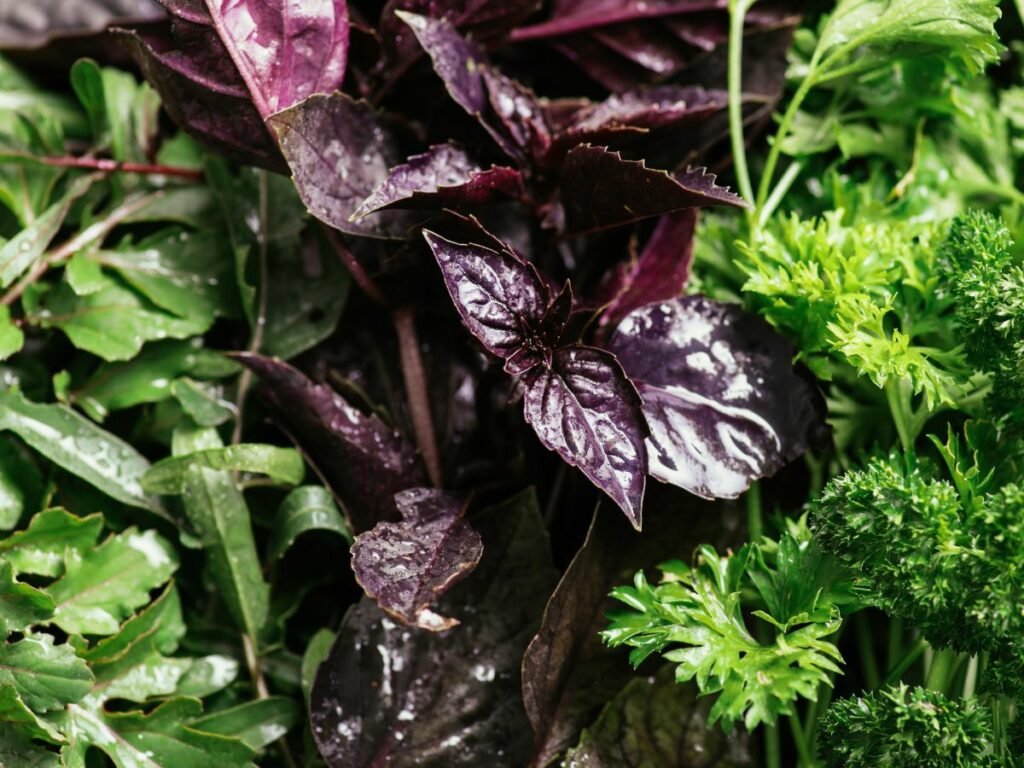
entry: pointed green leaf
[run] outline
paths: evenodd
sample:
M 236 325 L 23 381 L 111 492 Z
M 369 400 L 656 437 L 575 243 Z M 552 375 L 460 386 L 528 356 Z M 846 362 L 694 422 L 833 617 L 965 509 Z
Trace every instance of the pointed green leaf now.
M 240 738 L 246 744 L 254 749 L 260 749 L 282 737 L 298 722 L 300 711 L 293 699 L 277 696 L 252 701 L 198 718 L 190 723 L 191 727 L 205 732 Z
M 220 425 L 236 416 L 237 410 L 233 404 L 218 397 L 216 387 L 212 385 L 206 385 L 189 378 L 184 377 L 175 381 L 171 385 L 171 393 L 194 422 L 200 426 L 209 427 Z
M 37 511 L 42 499 L 43 481 L 39 471 L 22 449 L 10 440 L 0 438 L 0 530 L 10 530 L 16 527 L 25 513 Z
M 202 706 L 198 700 L 181 698 L 168 701 L 147 714 L 139 712 L 113 713 L 73 705 L 68 707 L 70 724 L 77 738 L 72 751 L 82 754 L 90 746 L 96 746 L 108 755 L 119 768 L 247 768 L 255 753 L 240 740 L 202 732 L 185 724 L 201 715 Z
M 46 712 L 80 700 L 90 692 L 93 682 L 93 677 L 85 661 L 77 656 L 69 644 L 54 645 L 52 637 L 46 634 L 37 634 L 13 643 L 0 643 L 0 685 L 6 684 L 13 685 L 27 706 L 37 712 Z
M 213 321 L 207 318 L 182 318 L 164 311 L 134 290 L 112 277 L 106 277 L 103 289 L 79 297 L 65 281 L 49 291 L 27 291 L 23 298 L 27 320 L 44 328 L 60 328 L 75 346 L 110 361 L 129 359 L 138 354 L 145 342 L 165 338 L 184 338 L 205 332 Z
M 62 768 L 57 753 L 49 751 L 33 743 L 30 737 L 12 728 L 0 728 L 0 766 L 16 768 Z
M 199 534 L 203 546 L 207 553 L 209 568 L 220 595 L 240 628 L 252 637 L 257 636 L 267 619 L 269 600 L 269 589 L 263 578 L 253 536 L 249 511 L 244 498 L 233 482 L 229 473 L 190 463 L 185 471 L 183 481 L 183 502 L 187 515 Z
M 211 655 L 192 659 L 192 666 L 180 680 L 176 692 L 180 696 L 202 698 L 223 690 L 237 679 L 239 669 L 238 660 L 227 656 Z
M 0 636 L 6 637 L 12 631 L 21 631 L 35 624 L 43 622 L 52 615 L 55 607 L 52 598 L 44 592 L 16 580 L 12 565 L 8 562 L 0 561 Z
M 15 573 L 25 573 L 53 577 L 60 576 L 64 567 L 64 559 L 66 551 L 77 552 L 93 547 L 102 530 L 103 520 L 99 514 L 81 518 L 59 508 L 53 508 L 41 512 L 34 516 L 25 530 L 19 531 L 0 541 L 0 560 L 11 565 Z
M 22 330 L 12 322 L 10 314 L 10 308 L 5 305 L 0 306 L 0 360 L 4 360 L 21 350 L 24 343 L 24 334 Z
M 0 393 L 0 428 L 14 432 L 32 448 L 67 471 L 79 477 L 116 500 L 133 507 L 139 507 L 166 516 L 158 501 L 143 492 L 140 481 L 150 463 L 131 446 L 63 405 L 39 404 L 28 401 L 18 391 L 9 389 Z
M 29 738 L 41 739 L 56 744 L 62 743 L 65 739 L 59 732 L 48 723 L 34 714 L 25 704 L 14 685 L 10 684 L 0 685 L 0 732 L 13 730 Z M 9 765 L 3 762 L 3 749 L 0 745 L 0 766 Z
M 31 224 L 22 230 L 14 237 L 0 247 L 0 288 L 6 288 L 39 260 L 52 240 L 59 230 L 71 207 L 72 203 L 86 193 L 98 175 L 81 176 L 71 184 L 63 197 L 51 206 Z
M 189 468 L 195 466 L 218 470 L 243 471 L 264 474 L 282 484 L 295 485 L 302 481 L 306 470 L 301 455 L 294 449 L 262 444 L 240 444 L 207 449 L 170 457 L 157 462 L 147 471 L 142 480 L 143 487 L 147 492 L 155 494 L 179 494 L 184 492 L 185 476 Z
M 327 657 L 334 642 L 336 635 L 332 630 L 322 629 L 316 632 L 310 640 L 303 655 L 300 671 L 301 683 L 303 694 L 303 701 L 308 703 L 311 689 L 319 666 Z
M 81 656 L 88 662 L 98 681 L 111 680 L 155 653 L 168 655 L 174 652 L 185 633 L 180 598 L 173 584 L 170 584 L 161 595 L 142 611 L 128 619 L 116 634 L 103 639 L 94 646 L 82 652 Z
M 330 492 L 320 486 L 304 486 L 294 489 L 286 496 L 277 513 L 270 542 L 268 546 L 268 560 L 279 559 L 302 533 L 313 530 L 324 530 L 336 532 L 351 543 L 353 539 L 352 534 L 336 505 Z
M 165 584 L 178 566 L 177 555 L 171 546 L 153 531 L 140 532 L 132 527 L 120 534 L 112 535 L 97 547 L 89 551 L 69 553 L 64 575 L 47 589 L 56 603 L 53 623 L 70 633 L 108 635 L 118 632 L 121 622 L 132 614 L 134 610 L 148 603 L 150 591 Z

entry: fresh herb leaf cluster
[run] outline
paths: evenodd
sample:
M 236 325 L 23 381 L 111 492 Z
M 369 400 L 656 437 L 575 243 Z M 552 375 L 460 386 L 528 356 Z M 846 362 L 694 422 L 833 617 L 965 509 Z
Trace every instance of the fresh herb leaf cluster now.
M 72 768 L 230 766 L 746 766 L 1020 767 L 1024 746 L 1024 624 L 1018 604 L 1024 565 L 1024 326 L 1020 168 L 1024 147 L 1021 9 L 991 0 L 838 0 L 832 3 L 519 0 L 498 3 L 241 0 L 40 0 L 32 10 L 0 8 L 0 714 L 0 765 Z

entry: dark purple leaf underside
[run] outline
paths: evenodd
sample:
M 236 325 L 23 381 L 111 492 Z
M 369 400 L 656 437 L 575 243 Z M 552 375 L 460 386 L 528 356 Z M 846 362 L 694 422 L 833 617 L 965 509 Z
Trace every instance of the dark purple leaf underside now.
M 396 14 L 410 27 L 423 49 L 430 57 L 435 71 L 456 103 L 471 116 L 475 117 L 505 153 L 514 158 L 519 156 L 519 148 L 514 140 L 506 134 L 499 118 L 491 112 L 490 98 L 483 74 L 486 58 L 482 50 L 473 42 L 463 37 L 449 21 L 400 11 Z
M 693 240 L 697 219 L 697 209 L 686 209 L 662 216 L 636 262 L 622 266 L 613 273 L 609 289 L 605 295 L 609 297 L 607 306 L 599 321 L 602 327 L 614 328 L 629 313 L 645 305 L 681 296 L 687 284 L 693 252 Z
M 485 170 L 476 165 L 461 148 L 448 144 L 433 146 L 425 153 L 411 157 L 404 163 L 391 169 L 388 176 L 358 208 L 351 216 L 356 219 L 390 208 L 436 208 L 447 207 L 460 208 L 481 205 L 503 197 L 517 197 L 523 194 L 523 182 L 520 172 L 512 168 L 496 166 Z
M 820 395 L 792 369 L 792 349 L 765 321 L 734 306 L 695 296 L 646 306 L 630 314 L 622 322 L 608 345 L 640 392 L 651 435 L 647 445 L 652 476 L 706 498 L 735 498 L 757 478 L 770 475 L 820 439 L 823 428 Z
M 0 4 L 0 49 L 26 49 L 42 47 L 53 39 L 68 35 L 78 36 L 102 32 L 108 25 L 155 21 L 165 18 L 165 14 L 155 0 L 59 0 L 36 0 L 30 3 L 14 0 Z
M 403 516 L 402 522 L 380 522 L 372 530 L 358 535 L 351 549 L 353 570 L 358 582 L 384 611 L 405 623 L 438 633 L 459 624 L 458 619 L 442 616 L 430 609 L 438 599 L 476 566 L 482 554 L 482 543 L 479 535 L 463 518 L 464 502 L 437 489 L 417 488 L 399 492 L 394 500 Z
M 388 169 L 397 164 L 398 158 L 391 132 L 369 105 L 340 93 L 328 95 L 314 95 L 288 109 L 271 116 L 267 121 L 276 133 L 301 198 L 313 215 L 341 231 L 363 236 L 383 238 L 402 238 L 411 222 L 407 213 L 390 211 L 352 222 L 354 212 L 388 175 Z
M 310 709 L 313 735 L 329 768 L 521 768 L 530 759 L 531 733 L 519 694 L 521 658 L 557 576 L 550 563 L 547 537 L 531 490 L 473 519 L 485 546 L 479 567 L 441 600 L 439 611 L 464 617 L 460 625 L 442 633 L 420 631 L 394 623 L 367 597 L 347 613 L 329 656 L 319 670 L 312 691 Z
M 558 37 L 612 26 L 639 20 L 727 8 L 727 0 L 564 0 L 553 4 L 551 16 L 547 21 L 518 29 L 513 35 L 514 40 L 532 40 Z
M 424 235 L 441 269 L 446 287 L 467 329 L 493 354 L 503 359 L 508 358 L 538 337 L 548 302 L 548 289 L 533 266 L 520 260 L 508 251 L 496 251 L 478 244 L 461 244 L 450 241 L 432 232 L 425 231 Z
M 208 52 L 195 58 L 185 57 L 178 48 L 178 42 L 162 33 L 151 30 L 135 32 L 121 30 L 115 33 L 140 67 L 144 76 L 159 92 L 162 102 L 175 122 L 196 139 L 232 160 L 245 164 L 252 164 L 282 172 L 286 167 L 276 145 L 236 74 L 229 69 L 224 77 L 224 59 L 209 55 L 208 50 L 200 46 L 198 50 Z M 188 22 L 175 19 L 174 28 L 180 34 L 193 34 L 198 38 L 209 31 L 199 27 L 187 28 Z
M 692 169 L 673 175 L 661 170 L 647 168 L 643 161 L 626 160 L 618 153 L 603 147 L 581 145 L 572 149 L 567 155 L 561 171 L 560 193 L 565 212 L 566 230 L 578 235 L 624 224 L 686 208 L 713 206 L 745 207 L 746 203 L 729 189 L 715 185 L 715 176 L 704 169 Z
M 248 88 L 254 103 L 263 118 L 294 105 L 314 93 L 330 93 L 341 88 L 347 60 L 349 26 L 346 0 L 304 0 L 300 3 L 292 0 L 207 0 L 209 17 Z
M 613 356 L 601 350 L 583 346 L 562 348 L 554 353 L 551 367 L 539 366 L 525 374 L 524 416 L 546 448 L 556 452 L 569 464 L 577 467 L 618 505 L 637 529 L 641 528 L 642 506 L 647 468 L 646 437 L 648 433 L 639 396 Z
M 292 438 L 338 499 L 356 533 L 371 530 L 379 521 L 394 521 L 400 516 L 394 498 L 397 492 L 426 483 L 424 473 L 415 451 L 403 436 L 387 426 L 375 416 L 367 416 L 351 406 L 329 386 L 315 384 L 293 367 L 277 359 L 250 354 L 241 354 L 236 357 L 260 378 L 259 393 L 268 407 L 273 420 Z

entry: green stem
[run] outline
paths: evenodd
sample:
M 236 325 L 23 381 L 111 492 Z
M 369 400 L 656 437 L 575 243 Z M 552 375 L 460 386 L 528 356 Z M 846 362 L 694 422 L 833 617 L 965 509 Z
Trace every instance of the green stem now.
M 954 676 L 959 665 L 959 654 L 949 649 L 935 651 L 925 682 L 925 687 L 944 693 L 948 690 L 950 679 Z
M 817 65 L 816 59 L 812 59 L 809 72 L 794 95 L 780 122 L 779 127 L 772 142 L 759 185 L 756 201 L 756 208 L 761 209 L 767 200 L 772 187 L 772 180 L 780 157 L 783 144 L 788 135 L 800 107 L 815 83 L 814 71 Z
M 765 725 L 765 740 L 765 764 L 766 768 L 781 768 L 781 746 L 778 726 Z
M 790 727 L 791 732 L 798 756 L 798 765 L 802 768 L 813 768 L 815 761 L 811 752 L 806 738 L 798 717 L 794 715 L 787 717 Z
M 804 167 L 803 161 L 797 159 L 790 164 L 782 175 L 765 202 L 763 207 L 759 209 L 757 223 L 759 229 L 763 228 L 767 223 L 770 217 L 781 203 L 784 197 Z
M 759 482 L 754 482 L 750 487 L 746 496 L 748 516 L 748 538 L 752 543 L 756 543 L 761 540 L 763 533 L 763 522 L 760 486 Z
M 927 642 L 922 638 L 918 638 L 897 663 L 891 666 L 883 685 L 892 685 L 898 682 L 906 671 L 920 658 L 927 646 Z
M 898 661 L 902 656 L 903 624 L 902 620 L 893 616 L 890 620 L 888 644 L 887 649 L 887 666 L 891 669 L 895 667 Z
M 903 451 L 910 451 L 913 447 L 916 435 L 912 434 L 913 428 L 908 420 L 907 406 L 904 394 L 903 379 L 891 379 L 885 383 L 884 389 L 894 424 L 898 434 Z
M 879 687 L 880 675 L 870 632 L 865 615 L 862 611 L 854 615 L 854 621 L 862 665 L 867 684 L 870 689 L 875 689 Z
M 735 172 L 740 193 L 745 199 L 752 202 L 754 195 L 747 162 L 743 123 L 742 94 L 742 53 L 745 16 L 753 0 L 729 0 L 729 12 L 730 16 L 728 62 L 728 99 L 730 136 Z

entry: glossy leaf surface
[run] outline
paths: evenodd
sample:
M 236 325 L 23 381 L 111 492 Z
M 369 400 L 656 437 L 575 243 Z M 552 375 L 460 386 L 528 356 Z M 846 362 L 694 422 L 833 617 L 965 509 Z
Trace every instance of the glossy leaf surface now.
M 628 315 L 608 344 L 640 391 L 651 433 L 648 443 L 651 475 L 701 496 L 735 498 L 759 477 L 768 476 L 822 438 L 820 395 L 793 370 L 791 348 L 766 322 L 733 306 L 695 296 L 647 306 Z
M 404 491 L 396 495 L 395 501 L 404 518 L 400 523 L 382 522 L 357 538 L 352 547 L 352 564 L 357 580 L 383 610 L 405 623 L 437 633 L 459 624 L 459 618 L 441 616 L 430 609 L 437 600 L 476 566 L 482 554 L 481 537 L 464 518 L 465 504 L 457 498 L 436 489 L 418 488 Z

